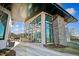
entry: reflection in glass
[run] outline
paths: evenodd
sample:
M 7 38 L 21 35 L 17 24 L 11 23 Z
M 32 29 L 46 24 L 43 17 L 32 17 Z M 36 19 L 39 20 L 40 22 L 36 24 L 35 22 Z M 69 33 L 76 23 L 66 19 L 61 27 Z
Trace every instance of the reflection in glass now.
M 38 16 L 37 18 L 32 21 L 33 29 L 33 38 L 35 42 L 42 42 L 40 41 L 41 39 L 41 16 Z
M 52 21 L 52 17 L 48 15 L 46 15 L 45 22 L 45 31 L 46 43 L 53 43 L 53 26 Z
M 1 11 L 0 12 L 0 40 L 4 40 L 6 28 L 8 15 L 5 13 Z
M 37 17 L 29 24 L 28 25 L 26 30 L 28 31 L 26 31 L 27 39 L 32 40 L 35 42 L 42 42 L 40 41 L 41 39 L 41 15 Z

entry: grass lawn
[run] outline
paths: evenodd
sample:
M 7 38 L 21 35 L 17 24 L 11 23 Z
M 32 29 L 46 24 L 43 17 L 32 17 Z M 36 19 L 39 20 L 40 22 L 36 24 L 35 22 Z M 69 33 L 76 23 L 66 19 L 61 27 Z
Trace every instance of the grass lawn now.
M 52 45 L 50 46 L 50 45 L 45 47 L 48 47 L 46 48 L 53 50 L 65 53 L 76 54 L 74 55 L 79 55 L 79 49 L 76 49 L 72 47 L 56 47 Z

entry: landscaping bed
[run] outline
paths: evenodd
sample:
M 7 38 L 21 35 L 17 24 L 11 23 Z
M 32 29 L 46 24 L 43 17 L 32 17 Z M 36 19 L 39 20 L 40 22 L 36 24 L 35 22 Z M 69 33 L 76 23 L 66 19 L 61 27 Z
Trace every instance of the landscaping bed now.
M 15 56 L 16 54 L 17 53 L 13 50 L 7 49 L 1 49 L 0 52 L 0 56 Z
M 66 53 L 74 54 L 75 55 L 79 55 L 79 49 L 68 46 L 61 46 L 63 45 L 56 46 L 52 44 L 53 45 L 48 45 L 44 47 L 47 47 L 49 49 L 61 52 Z

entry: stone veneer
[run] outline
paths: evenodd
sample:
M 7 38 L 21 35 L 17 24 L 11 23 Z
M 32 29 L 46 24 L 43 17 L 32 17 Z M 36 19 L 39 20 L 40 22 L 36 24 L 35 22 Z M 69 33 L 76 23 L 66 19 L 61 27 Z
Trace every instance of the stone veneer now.
M 54 44 L 57 45 L 59 44 L 59 35 L 58 31 L 59 33 L 58 26 L 58 22 L 57 17 L 54 21 L 53 19 L 53 34 L 54 40 Z
M 64 18 L 59 15 L 58 14 L 56 18 L 53 22 L 53 28 L 54 40 L 55 45 L 60 45 L 58 44 L 63 45 L 67 45 L 66 32 L 65 27 L 65 23 Z

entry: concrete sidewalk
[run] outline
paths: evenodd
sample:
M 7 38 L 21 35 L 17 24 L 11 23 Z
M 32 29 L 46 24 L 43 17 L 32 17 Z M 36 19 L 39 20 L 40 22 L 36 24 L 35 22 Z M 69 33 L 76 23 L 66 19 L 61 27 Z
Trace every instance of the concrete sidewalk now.
M 21 43 L 17 45 L 17 46 L 13 48 L 16 52 L 16 56 L 74 56 L 76 55 L 65 53 L 63 53 L 55 51 L 50 50 L 42 46 L 42 44 L 38 43 L 29 43 L 21 42 Z

